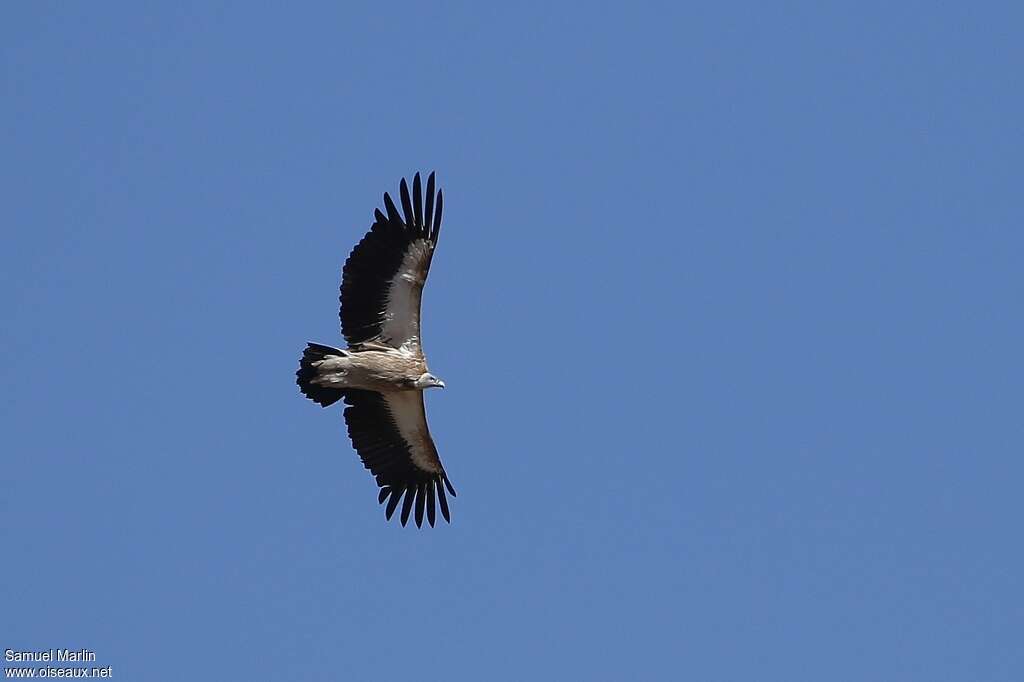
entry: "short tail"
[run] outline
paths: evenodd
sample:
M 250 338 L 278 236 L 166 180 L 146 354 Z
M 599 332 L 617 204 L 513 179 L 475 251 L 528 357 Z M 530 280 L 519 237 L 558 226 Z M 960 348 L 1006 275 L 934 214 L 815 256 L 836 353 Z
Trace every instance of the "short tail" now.
M 327 356 L 347 356 L 346 352 L 339 349 L 314 343 L 308 343 L 300 362 L 300 367 L 296 373 L 298 386 L 303 394 L 323 407 L 327 407 L 341 399 L 344 394 L 342 389 L 322 387 L 312 381 L 318 376 L 318 363 Z

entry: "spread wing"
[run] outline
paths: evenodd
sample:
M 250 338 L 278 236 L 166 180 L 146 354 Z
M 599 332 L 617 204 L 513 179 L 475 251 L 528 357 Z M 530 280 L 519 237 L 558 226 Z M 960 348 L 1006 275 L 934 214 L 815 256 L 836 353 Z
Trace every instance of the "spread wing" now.
M 350 438 L 365 467 L 371 471 L 380 487 L 379 503 L 387 501 L 386 518 L 390 519 L 402 499 L 401 523 L 405 527 L 414 504 L 416 526 L 421 527 L 425 510 L 429 524 L 433 527 L 435 522 L 435 502 L 439 503 L 442 516 L 450 523 L 450 517 L 445 488 L 455 497 L 455 491 L 445 473 L 427 426 L 422 391 L 408 391 L 385 393 L 347 389 L 344 398 L 347 405 L 344 414 Z
M 434 195 L 434 173 L 429 175 L 426 186 L 426 203 L 424 208 L 419 173 L 414 176 L 411 199 L 404 177 L 400 185 L 400 195 L 404 216 L 400 215 L 390 196 L 384 193 L 386 215 L 376 208 L 375 221 L 370 230 L 353 250 L 344 265 L 340 297 L 342 332 L 350 346 L 373 343 L 420 352 L 420 313 L 422 290 L 425 283 L 440 229 L 443 197 L 439 189 Z

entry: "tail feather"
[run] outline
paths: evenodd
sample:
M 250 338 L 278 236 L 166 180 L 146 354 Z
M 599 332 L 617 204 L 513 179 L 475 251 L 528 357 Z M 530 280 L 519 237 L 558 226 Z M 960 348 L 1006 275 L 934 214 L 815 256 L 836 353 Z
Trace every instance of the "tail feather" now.
M 341 389 L 323 387 L 313 383 L 313 379 L 318 375 L 317 363 L 330 355 L 343 357 L 348 354 L 344 351 L 336 348 L 314 343 L 308 343 L 300 361 L 300 367 L 296 373 L 297 383 L 302 393 L 308 398 L 325 408 L 341 399 L 345 392 Z

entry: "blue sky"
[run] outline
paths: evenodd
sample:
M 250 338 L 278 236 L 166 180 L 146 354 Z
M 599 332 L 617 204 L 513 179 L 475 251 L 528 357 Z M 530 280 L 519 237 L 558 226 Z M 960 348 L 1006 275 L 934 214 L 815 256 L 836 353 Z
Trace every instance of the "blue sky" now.
M 1020 539 L 1024 385 L 1022 138 L 1022 10 L 1013 3 L 943 3 L 641 4 L 637 5 L 319 4 L 7 4 L 0 12 L 0 249 L 1 513 L 0 648 L 88 648 L 121 679 L 368 679 L 1019 680 L 1024 673 L 1024 552 Z M 304 342 L 340 343 L 336 304 L 340 266 L 400 177 L 434 169 L 445 192 L 445 225 L 424 300 L 425 350 L 449 389 L 428 395 L 429 424 L 456 489 L 451 526 L 420 530 L 385 522 L 373 482 L 350 447 L 338 409 L 322 410 L 298 395 L 293 376 Z

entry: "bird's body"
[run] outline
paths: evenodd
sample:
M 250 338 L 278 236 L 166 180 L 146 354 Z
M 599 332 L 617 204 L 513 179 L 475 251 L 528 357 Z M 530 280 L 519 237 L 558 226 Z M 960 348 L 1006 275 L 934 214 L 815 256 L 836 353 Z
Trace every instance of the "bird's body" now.
M 401 522 L 405 526 L 415 505 L 416 526 L 421 526 L 425 510 L 429 525 L 434 526 L 436 503 L 445 519 L 451 520 L 445 492 L 456 495 L 441 463 L 426 423 L 423 390 L 445 384 L 430 373 L 421 345 L 419 305 L 441 225 L 442 195 L 438 190 L 435 203 L 433 173 L 427 180 L 425 206 L 418 174 L 414 175 L 412 197 L 403 178 L 400 187 L 404 219 L 387 193 L 383 194 L 387 215 L 377 209 L 371 229 L 353 251 L 344 265 L 340 298 L 342 330 L 348 344 L 346 350 L 309 342 L 306 346 L 296 378 L 302 394 L 326 408 L 342 399 L 347 406 L 344 413 L 350 437 L 366 468 L 371 470 L 380 488 L 379 502 L 387 502 L 386 515 L 389 519 L 402 501 Z
M 416 380 L 428 371 L 425 358 L 410 353 L 392 349 L 381 350 L 342 351 L 335 349 L 338 353 L 325 355 L 324 359 L 317 361 L 317 374 L 313 381 L 317 385 L 327 388 L 343 389 L 348 388 L 382 392 L 423 390 L 416 386 Z

